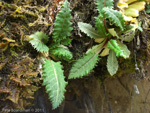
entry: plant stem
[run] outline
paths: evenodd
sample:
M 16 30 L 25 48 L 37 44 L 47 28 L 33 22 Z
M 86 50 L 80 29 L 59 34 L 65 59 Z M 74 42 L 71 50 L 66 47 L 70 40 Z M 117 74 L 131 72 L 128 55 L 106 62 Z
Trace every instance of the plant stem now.
M 103 21 L 106 32 L 109 33 L 107 27 L 105 18 L 104 11 L 103 14 Z M 105 0 L 104 1 L 104 8 L 105 6 Z
M 110 40 L 107 38 L 103 45 L 96 53 L 92 58 L 89 58 L 91 59 L 87 61 L 84 65 L 88 64 L 97 54 L 101 52 L 101 51 L 105 46 L 108 42 Z
M 97 51 L 96 55 L 101 52 L 101 51 L 105 46 L 108 42 L 109 41 L 108 37 L 105 42 L 101 48 Z

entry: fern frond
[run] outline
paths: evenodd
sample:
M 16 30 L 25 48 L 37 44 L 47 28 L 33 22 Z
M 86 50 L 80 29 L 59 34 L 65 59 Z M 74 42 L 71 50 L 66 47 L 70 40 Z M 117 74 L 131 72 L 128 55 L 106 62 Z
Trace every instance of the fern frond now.
M 69 7 L 68 1 L 66 0 L 63 4 L 63 8 L 61 9 L 56 17 L 55 23 L 54 24 L 54 28 L 53 37 L 52 37 L 55 42 L 59 42 L 64 39 L 66 39 L 67 36 L 71 36 L 71 33 L 70 32 L 74 29 L 71 27 L 72 23 L 70 22 L 71 18 L 71 13 L 70 13 L 71 11 Z
M 111 9 L 113 8 L 113 0 L 96 0 L 97 8 L 98 11 L 101 17 L 103 14 L 103 10 L 101 10 L 105 7 L 107 7 Z
M 97 17 L 95 17 L 96 23 L 97 32 L 104 38 L 108 37 L 107 36 L 107 35 L 104 25 L 103 21 L 102 21 Z
M 51 54 L 59 58 L 60 59 L 62 59 L 68 61 L 72 59 L 73 55 L 72 54 L 68 49 L 68 48 L 62 45 L 58 47 L 51 50 L 50 53 Z
M 65 82 L 63 73 L 62 66 L 60 63 L 61 62 L 55 62 L 51 60 L 46 60 L 44 64 L 43 65 L 42 71 L 43 69 L 42 75 L 43 81 L 43 85 L 45 85 L 46 91 L 47 92 L 52 103 L 52 108 L 54 109 L 58 107 L 59 107 L 59 106 L 63 100 L 64 98 L 65 88 L 67 84 L 67 82 Z
M 127 58 L 127 57 L 124 51 L 122 50 L 121 49 L 118 44 L 116 40 L 111 39 L 108 43 L 108 46 L 106 46 L 115 52 L 117 57 L 122 56 L 120 57 L 126 58 Z
M 71 44 L 72 39 L 68 38 L 61 41 L 62 46 L 63 45 L 67 45 Z
M 71 71 L 70 69 L 69 79 L 81 78 L 86 75 L 89 74 L 96 65 L 97 61 L 98 63 L 99 58 L 98 57 L 99 55 L 98 54 L 88 53 L 89 54 L 85 54 L 87 55 L 83 57 L 84 58 L 79 59 L 74 63 L 76 64 L 73 64 Z
M 115 10 L 105 7 L 104 9 L 103 7 L 104 14 L 106 19 L 108 19 L 114 24 L 119 27 L 120 27 L 121 31 L 125 30 L 124 29 L 125 24 L 124 23 L 124 18 L 122 14 L 116 10 Z
M 88 36 L 95 39 L 96 38 L 104 38 L 98 33 L 97 32 L 90 24 L 89 24 L 81 22 L 78 22 L 78 26 L 83 33 L 84 31 L 84 33 L 88 35 L 86 36 Z
M 51 50 L 58 47 L 60 44 L 59 42 L 54 42 L 49 45 L 49 50 Z
M 107 69 L 111 76 L 115 74 L 116 74 L 116 73 L 118 69 L 118 63 L 115 52 L 111 50 L 107 59 Z
M 45 33 L 41 32 L 36 32 L 36 33 L 29 36 L 30 40 L 29 43 L 31 43 L 31 44 L 37 51 L 42 52 L 48 52 L 49 50 L 50 49 L 46 46 L 46 42 L 47 43 L 49 38 Z

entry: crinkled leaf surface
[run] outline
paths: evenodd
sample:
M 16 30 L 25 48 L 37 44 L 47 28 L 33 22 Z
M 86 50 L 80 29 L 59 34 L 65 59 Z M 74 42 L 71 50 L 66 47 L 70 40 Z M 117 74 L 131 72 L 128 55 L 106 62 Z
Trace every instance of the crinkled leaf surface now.
M 42 71 L 43 85 L 45 85 L 46 91 L 47 92 L 50 99 L 52 103 L 52 108 L 54 109 L 58 107 L 59 107 L 59 106 L 62 102 L 64 98 L 65 88 L 67 84 L 67 82 L 65 82 L 63 73 L 62 66 L 60 63 L 61 62 L 55 62 L 51 60 L 46 60 L 44 64 L 43 65 Z
M 102 21 L 97 17 L 95 17 L 96 23 L 97 32 L 104 38 L 108 36 L 107 35 L 104 25 L 103 21 Z
M 97 5 L 97 9 L 101 17 L 103 14 L 103 10 L 101 10 L 105 7 L 107 7 L 111 9 L 113 8 L 113 0 L 96 0 Z
M 49 38 L 45 33 L 41 32 L 36 32 L 36 33 L 29 36 L 30 37 L 30 41 L 29 41 L 31 44 L 37 51 L 42 52 L 48 52 L 49 50 L 50 49 L 46 46 L 46 42 L 47 43 Z
M 123 16 L 119 11 L 115 10 L 105 7 L 104 9 L 103 7 L 104 14 L 106 19 L 108 19 L 114 24 L 119 27 L 120 27 L 121 31 L 125 30 L 124 29 L 124 25 L 125 27 L 124 22 L 124 17 Z
M 123 49 L 125 56 L 125 58 L 129 58 L 130 54 L 130 52 L 127 47 L 127 46 L 119 41 L 117 41 L 118 44 L 122 51 Z
M 69 79 L 81 78 L 86 75 L 89 74 L 96 65 L 97 61 L 98 63 L 99 57 L 98 59 L 98 54 L 88 53 L 87 55 L 82 58 L 77 60 L 73 65 L 70 71 L 69 75 Z
M 110 49 L 109 57 L 108 55 L 107 62 L 107 69 L 111 76 L 115 74 L 116 74 L 116 73 L 118 69 L 118 63 L 115 52 L 111 50 Z
M 89 24 L 81 22 L 78 22 L 78 26 L 82 32 L 85 32 L 83 33 L 88 34 L 86 35 L 92 38 L 104 38 L 98 33 L 97 32 L 97 31 Z
M 67 61 L 71 60 L 73 56 L 71 52 L 69 51 L 67 47 L 63 46 L 58 46 L 60 47 L 55 48 L 50 51 L 52 55 L 53 55 L 59 58 L 60 59 L 62 59 Z
M 61 9 L 56 17 L 56 19 L 54 25 L 54 30 L 53 35 L 52 39 L 53 38 L 55 42 L 59 42 L 64 39 L 66 39 L 67 36 L 71 36 L 71 33 L 70 33 L 73 29 L 71 26 L 72 24 L 70 20 L 71 20 L 71 11 L 69 7 L 69 4 L 67 0 L 65 0 L 65 2 L 63 4 L 63 8 L 61 8 Z
M 68 38 L 67 38 L 61 41 L 62 46 L 63 45 L 69 45 L 71 43 L 72 39 Z
M 127 58 L 128 56 L 127 57 L 125 53 L 124 50 L 121 49 L 116 40 L 111 39 L 108 43 L 108 46 L 106 46 L 115 52 L 117 57 L 122 56 L 120 57 Z

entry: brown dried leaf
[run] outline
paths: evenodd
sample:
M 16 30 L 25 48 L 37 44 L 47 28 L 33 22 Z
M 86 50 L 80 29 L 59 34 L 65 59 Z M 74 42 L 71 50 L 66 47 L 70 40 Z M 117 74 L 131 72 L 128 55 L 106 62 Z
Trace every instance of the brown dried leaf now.
M 13 76 L 9 78 L 11 79 L 10 80 L 16 81 L 15 82 L 20 84 L 21 82 L 20 78 L 17 78 Z
M 22 79 L 20 85 L 21 86 L 30 86 L 30 84 L 28 84 L 26 80 Z
M 10 47 L 16 47 L 14 46 L 18 47 L 20 46 L 16 43 L 10 43 Z
M 8 58 L 7 58 L 3 60 L 0 65 L 0 70 L 2 70 L 2 69 L 6 64 L 8 62 Z
M 11 91 L 12 93 L 12 95 L 8 96 L 7 99 L 8 99 L 17 104 L 18 104 L 19 94 L 19 90 L 16 88 Z
M 8 42 L 2 43 L 4 42 L 0 43 L 0 50 L 5 51 L 8 47 Z
M 39 72 L 27 72 L 26 75 L 28 76 L 32 76 L 30 75 L 34 76 L 37 76 Z
M 14 42 L 16 41 L 11 39 L 4 37 L 6 38 L 1 39 L 7 41 L 8 43 L 13 42 Z
M 23 99 L 19 99 L 18 102 L 19 108 L 23 109 Z
M 6 88 L 8 87 L 2 88 L 1 86 L 0 91 L 0 93 L 7 93 L 12 94 L 10 90 L 11 89 Z

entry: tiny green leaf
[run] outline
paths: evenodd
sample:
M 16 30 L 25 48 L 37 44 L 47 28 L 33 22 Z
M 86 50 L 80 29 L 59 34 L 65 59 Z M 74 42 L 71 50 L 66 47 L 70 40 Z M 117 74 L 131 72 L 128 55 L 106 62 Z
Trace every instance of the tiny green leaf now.
M 141 27 L 142 23 L 142 21 L 140 21 L 138 25 L 138 28 L 137 29 L 142 32 L 143 32 L 143 28 Z
M 108 55 L 107 62 L 107 69 L 111 76 L 113 76 L 115 73 L 116 75 L 116 73 L 118 69 L 118 63 L 115 52 L 111 50 L 110 49 L 109 57 Z
M 52 108 L 54 109 L 58 107 L 59 107 L 59 106 L 63 100 L 64 98 L 65 88 L 67 84 L 67 82 L 65 82 L 63 73 L 62 66 L 60 63 L 61 62 L 55 62 L 51 60 L 46 60 L 44 64 L 43 63 L 43 67 L 42 71 L 43 69 L 42 75 L 43 81 L 43 85 L 45 85 L 46 91 L 47 92 L 50 99 L 52 103 Z
M 104 38 L 98 33 L 97 32 L 97 31 L 89 24 L 81 22 L 78 22 L 78 26 L 82 32 L 85 32 L 83 33 L 88 34 L 86 35 L 92 38 Z
M 31 43 L 31 44 L 37 51 L 42 52 L 48 52 L 49 50 L 50 49 L 46 46 L 46 42 L 47 43 L 49 38 L 45 33 L 41 32 L 36 32 L 36 33 L 29 36 L 31 40 L 28 42 Z
M 88 53 L 89 54 L 85 54 L 87 55 L 83 57 L 84 58 L 79 59 L 74 63 L 76 64 L 73 64 L 71 71 L 70 69 L 69 79 L 81 78 L 86 75 L 90 73 L 93 68 L 95 67 L 97 62 L 98 62 L 99 58 L 98 59 L 98 54 Z

